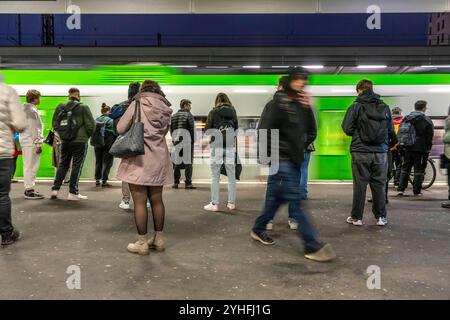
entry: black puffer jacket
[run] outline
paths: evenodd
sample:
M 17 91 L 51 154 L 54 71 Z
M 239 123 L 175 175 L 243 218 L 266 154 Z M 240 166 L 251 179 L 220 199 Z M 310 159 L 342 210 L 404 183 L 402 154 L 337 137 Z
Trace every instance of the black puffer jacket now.
M 195 121 L 194 117 L 190 111 L 183 109 L 179 109 L 178 112 L 173 115 L 171 119 L 171 123 L 170 130 L 174 144 L 176 144 L 183 138 L 181 137 L 174 137 L 173 134 L 175 130 L 180 129 L 184 129 L 188 131 L 189 131 L 191 138 L 191 143 L 194 143 L 195 137 L 194 138 L 195 128 Z
M 313 111 L 310 107 L 302 105 L 297 100 L 290 98 L 284 91 L 277 91 L 270 102 L 265 106 L 259 123 L 258 130 L 264 129 L 268 129 L 268 156 L 270 156 L 271 142 L 270 129 L 279 129 L 279 153 L 280 159 L 289 160 L 298 166 L 304 161 L 304 153 L 307 147 L 315 140 L 317 133 L 316 123 Z M 257 135 L 260 137 L 262 133 Z
M 432 148 L 432 144 L 434 133 L 434 126 L 432 120 L 422 112 L 414 111 L 407 115 L 403 121 L 411 121 L 415 129 L 416 133 L 416 141 L 414 145 L 410 147 L 405 148 L 406 151 L 410 151 L 422 153 L 429 153 Z
M 342 123 L 342 129 L 347 135 L 352 137 L 352 140 L 350 148 L 350 152 L 380 153 L 386 153 L 389 149 L 389 140 L 391 139 L 395 140 L 395 133 L 391 113 L 389 107 L 381 100 L 379 95 L 367 90 L 357 97 L 354 103 L 348 109 Z M 380 144 L 367 144 L 362 141 L 359 134 L 359 128 L 362 105 L 367 103 L 385 104 L 385 108 L 386 116 L 389 120 L 386 129 L 385 141 Z

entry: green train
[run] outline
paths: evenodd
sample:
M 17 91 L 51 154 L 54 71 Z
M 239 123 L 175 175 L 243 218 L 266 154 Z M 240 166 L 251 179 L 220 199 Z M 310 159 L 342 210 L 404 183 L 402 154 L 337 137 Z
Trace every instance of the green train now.
M 83 101 L 89 105 L 95 117 L 100 114 L 100 105 L 104 102 L 111 106 L 126 99 L 128 84 L 133 81 L 141 81 L 145 79 L 157 80 L 162 86 L 174 110 L 178 109 L 179 100 L 186 98 L 193 102 L 193 113 L 196 117 L 199 130 L 201 130 L 206 116 L 212 107 L 217 93 L 222 92 L 228 94 L 237 111 L 243 129 L 254 129 L 263 108 L 275 91 L 279 75 L 267 74 L 183 74 L 181 69 L 165 66 L 97 66 L 86 70 L 2 70 L 5 82 L 14 87 L 23 99 L 27 89 L 37 89 L 43 94 L 39 108 L 45 127 L 45 135 L 51 128 L 51 118 L 54 110 L 58 103 L 65 100 L 69 87 L 76 87 L 80 89 Z M 345 136 L 340 127 L 342 119 L 348 106 L 354 101 L 356 83 L 363 78 L 371 79 L 375 85 L 375 89 L 391 107 L 399 106 L 406 113 L 412 111 L 414 102 L 420 99 L 428 101 L 429 114 L 436 123 L 435 146 L 431 155 L 437 158 L 442 151 L 443 119 L 447 115 L 450 102 L 450 74 L 364 74 L 322 75 L 318 74 L 311 77 L 308 90 L 314 98 L 314 103 L 318 126 L 318 137 L 315 144 L 317 150 L 313 154 L 310 167 L 310 180 L 342 181 L 351 179 L 349 147 L 350 139 Z M 207 155 L 205 143 L 199 141 L 195 152 L 194 179 L 209 179 L 210 175 L 208 165 L 202 161 Z M 54 174 L 51 159 L 51 146 L 44 146 L 40 169 L 38 173 L 38 178 L 53 178 Z M 264 173 L 256 163 L 244 163 L 243 180 L 258 181 Z M 87 179 L 93 179 L 94 161 L 93 150 L 90 150 L 81 177 Z M 17 177 L 22 175 L 21 161 L 19 159 Z M 116 160 L 115 168 L 120 160 Z

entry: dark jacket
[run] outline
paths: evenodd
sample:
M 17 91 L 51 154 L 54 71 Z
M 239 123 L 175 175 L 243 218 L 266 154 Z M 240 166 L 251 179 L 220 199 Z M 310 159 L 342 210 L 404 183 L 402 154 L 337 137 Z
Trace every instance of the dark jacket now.
M 410 147 L 405 147 L 405 151 L 410 151 L 422 153 L 427 153 L 431 152 L 434 133 L 434 126 L 432 120 L 422 112 L 414 111 L 407 115 L 403 121 L 411 121 L 415 129 L 416 133 L 416 141 L 414 145 Z
M 170 130 L 174 144 L 180 143 L 180 138 L 173 136 L 173 132 L 178 129 L 184 129 L 190 132 L 191 140 L 192 145 L 195 140 L 195 122 L 194 117 L 190 111 L 183 109 L 179 109 L 178 112 L 173 115 L 171 119 Z
M 290 98 L 284 91 L 277 91 L 270 102 L 264 107 L 258 127 L 258 131 L 264 129 L 268 129 L 268 145 L 267 152 L 270 157 L 271 143 L 270 129 L 279 129 L 279 155 L 280 159 L 289 160 L 298 166 L 304 161 L 304 153 L 307 147 L 315 140 L 317 133 L 316 122 L 312 108 L 302 105 L 297 100 Z
M 217 107 L 213 108 L 209 113 L 207 118 L 205 130 L 212 129 L 218 129 L 223 121 L 231 121 L 234 130 L 238 130 L 238 120 L 236 112 L 234 106 L 224 104 L 224 105 Z M 214 142 L 214 137 L 212 135 L 210 143 Z M 224 147 L 227 143 L 224 138 Z
M 361 110 L 364 103 L 378 103 L 376 104 L 384 103 L 380 98 L 380 96 L 370 91 L 366 91 L 358 96 L 353 104 L 348 109 L 342 123 L 342 129 L 347 135 L 352 137 L 350 148 L 350 152 L 380 153 L 387 153 L 389 149 L 389 141 L 395 142 L 396 138 L 390 110 L 386 104 L 386 115 L 389 120 L 386 129 L 386 138 L 384 142 L 380 144 L 367 144 L 362 141 L 360 137 L 358 128 L 360 121 Z
M 89 139 L 92 135 L 94 131 L 95 127 L 95 121 L 90 110 L 88 106 L 82 103 L 80 103 L 73 111 L 73 117 L 76 123 L 78 128 L 77 137 L 70 142 L 78 142 L 87 143 Z M 72 101 L 75 102 L 79 102 L 77 99 L 73 98 L 67 102 L 59 104 L 55 111 L 53 115 L 52 124 L 55 129 L 58 125 L 58 115 L 61 110 L 70 106 L 67 105 Z
M 110 113 L 107 116 L 113 120 L 113 126 L 117 136 L 117 125 L 121 118 L 125 113 L 132 101 L 132 99 L 130 99 L 122 102 L 113 106 Z

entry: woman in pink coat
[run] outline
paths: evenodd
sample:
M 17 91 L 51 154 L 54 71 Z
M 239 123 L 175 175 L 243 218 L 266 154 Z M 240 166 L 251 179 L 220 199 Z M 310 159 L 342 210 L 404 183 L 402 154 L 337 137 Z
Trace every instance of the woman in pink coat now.
M 165 138 L 169 128 L 172 110 L 168 101 L 157 82 L 146 79 L 142 84 L 140 90 L 117 125 L 118 134 L 123 135 L 131 126 L 136 106 L 136 101 L 140 101 L 141 115 L 141 121 L 144 125 L 144 133 L 145 155 L 123 159 L 118 170 L 117 178 L 129 184 L 134 203 L 135 218 L 138 234 L 138 242 L 128 244 L 128 252 L 147 255 L 150 247 L 159 251 L 164 251 L 164 243 L 162 237 L 162 233 L 164 225 L 165 211 L 162 195 L 164 185 L 172 185 L 174 181 L 173 175 L 172 164 Z M 147 231 L 148 215 L 147 206 L 147 198 L 150 201 L 153 217 L 155 234 L 148 242 Z

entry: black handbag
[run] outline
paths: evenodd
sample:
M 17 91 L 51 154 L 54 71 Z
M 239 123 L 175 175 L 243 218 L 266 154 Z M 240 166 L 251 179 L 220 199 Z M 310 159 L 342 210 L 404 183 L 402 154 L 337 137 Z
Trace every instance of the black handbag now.
M 236 151 L 235 156 L 235 179 L 239 181 L 242 171 L 242 165 L 238 159 L 238 155 Z M 222 163 L 220 170 L 220 172 L 222 175 L 227 176 L 227 174 L 225 164 L 225 160 L 224 158 L 224 163 Z
M 49 130 L 48 134 L 45 140 L 44 139 L 44 143 L 50 146 L 53 146 L 54 140 L 55 135 L 53 130 Z
M 144 142 L 144 125 L 141 121 L 141 114 L 140 101 L 136 101 L 135 107 L 135 111 L 133 117 L 133 122 L 130 128 L 125 134 L 118 137 L 110 148 L 109 153 L 115 157 L 120 158 L 128 158 L 146 154 L 145 153 Z

